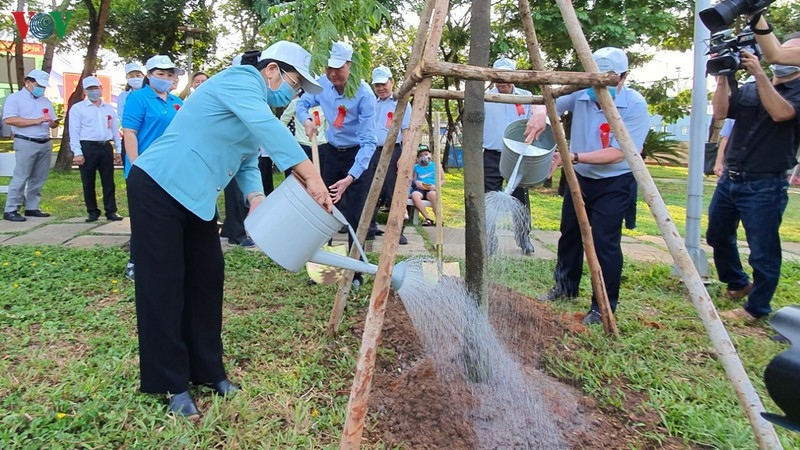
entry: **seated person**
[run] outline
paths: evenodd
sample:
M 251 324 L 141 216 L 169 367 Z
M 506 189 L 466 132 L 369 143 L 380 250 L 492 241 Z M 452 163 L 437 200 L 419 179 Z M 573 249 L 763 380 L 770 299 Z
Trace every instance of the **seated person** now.
M 435 182 L 436 182 L 437 170 L 442 186 L 445 181 L 442 172 L 438 163 L 432 160 L 431 153 L 427 145 L 420 144 L 417 157 L 417 163 L 414 168 L 410 197 L 416 209 L 422 214 L 425 219 L 423 226 L 431 226 L 435 225 L 435 221 L 430 218 L 423 202 L 425 200 L 429 201 L 433 206 L 434 216 L 438 218 L 440 213 L 437 209 L 437 195 Z

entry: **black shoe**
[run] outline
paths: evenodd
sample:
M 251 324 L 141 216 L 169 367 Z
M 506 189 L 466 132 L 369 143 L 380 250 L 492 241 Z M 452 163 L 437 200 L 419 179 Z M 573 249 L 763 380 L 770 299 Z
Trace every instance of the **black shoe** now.
M 533 244 L 531 242 L 527 242 L 521 249 L 522 249 L 523 254 L 527 256 L 533 254 L 535 249 L 534 248 Z
M 38 217 L 42 218 L 52 216 L 49 214 L 37 209 L 38 210 L 25 210 L 24 216 L 28 217 Z
M 120 221 L 124 218 L 116 213 L 109 213 L 111 214 L 106 214 L 106 216 L 107 220 L 112 221 Z
M 185 391 L 174 395 L 168 395 L 169 404 L 168 411 L 177 415 L 187 417 L 198 416 L 199 412 L 195 403 L 189 391 Z
M 347 225 L 345 225 L 337 232 L 341 234 L 346 234 L 348 233 L 348 229 Z
M 5 221 L 6 220 L 14 222 L 23 222 L 27 220 L 26 218 L 21 215 L 16 211 L 11 211 L 13 212 L 5 212 L 3 217 Z
M 86 218 L 86 222 L 94 222 L 98 220 L 100 215 L 99 212 L 91 212 L 93 213 L 89 213 L 89 215 L 87 219 Z
M 404 234 L 401 234 L 399 240 L 399 245 L 406 245 L 408 244 L 408 240 Z
M 203 386 L 207 387 L 215 391 L 216 394 L 223 396 L 229 396 L 234 394 L 241 389 L 240 387 L 234 384 L 227 378 L 217 383 L 203 383 Z
M 374 233 L 376 236 L 380 236 L 384 235 L 385 232 L 383 230 L 376 228 L 374 229 Z
M 375 233 L 368 233 L 365 238 L 366 241 L 371 241 L 375 240 Z
M 564 293 L 557 287 L 553 287 L 546 293 L 540 296 L 537 296 L 536 299 L 541 302 L 546 302 L 558 300 L 563 298 L 570 299 L 576 297 L 573 295 L 568 295 Z
M 594 310 L 592 310 L 582 319 L 581 323 L 585 325 L 593 325 L 602 323 L 602 317 L 600 313 Z

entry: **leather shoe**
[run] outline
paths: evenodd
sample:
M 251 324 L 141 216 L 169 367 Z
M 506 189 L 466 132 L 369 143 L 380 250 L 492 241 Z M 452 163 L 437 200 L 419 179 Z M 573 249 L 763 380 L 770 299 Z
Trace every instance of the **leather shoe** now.
M 528 256 L 534 253 L 534 247 L 532 243 L 528 242 L 522 247 L 522 251 L 524 255 Z
M 564 293 L 557 287 L 553 287 L 546 293 L 542 295 L 536 297 L 537 300 L 541 302 L 546 302 L 558 300 L 563 298 L 567 299 L 571 299 L 576 297 L 573 295 L 568 295 Z
M 110 214 L 106 214 L 106 216 L 107 220 L 114 221 L 120 221 L 124 218 L 116 213 L 108 213 Z
M 89 215 L 87 219 L 86 218 L 86 222 L 94 222 L 98 220 L 99 218 L 99 213 L 92 212 L 94 213 L 89 213 Z
M 403 234 L 401 234 L 399 238 L 399 245 L 406 245 L 408 244 L 408 240 L 406 236 Z
M 740 289 L 736 290 L 732 290 L 728 289 L 723 294 L 724 297 L 732 300 L 736 300 L 741 299 L 745 297 L 749 294 L 752 289 L 753 285 L 750 281 L 749 283 Z
M 602 317 L 600 313 L 592 309 L 582 320 L 582 324 L 587 325 L 593 325 L 602 323 Z
M 240 390 L 240 387 L 234 384 L 227 378 L 217 383 L 203 383 L 203 386 L 210 388 L 215 391 L 216 394 L 223 396 L 227 396 L 235 394 L 236 392 Z
M 167 395 L 169 403 L 168 411 L 180 416 L 187 417 L 199 416 L 199 412 L 195 403 L 189 391 L 185 391 L 174 395 Z
M 24 213 L 26 217 L 38 217 L 42 218 L 52 216 L 48 213 L 46 213 L 38 209 L 36 210 L 25 210 L 25 213 Z
M 23 222 L 27 220 L 26 218 L 21 215 L 16 211 L 11 211 L 13 212 L 5 212 L 3 216 L 4 220 L 6 220 L 14 222 Z

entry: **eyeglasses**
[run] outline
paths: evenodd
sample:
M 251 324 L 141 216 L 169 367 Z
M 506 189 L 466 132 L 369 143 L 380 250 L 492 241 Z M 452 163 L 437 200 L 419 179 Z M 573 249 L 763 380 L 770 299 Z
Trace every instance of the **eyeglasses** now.
M 284 81 L 287 81 L 295 92 L 295 93 L 299 93 L 302 87 L 301 81 L 293 78 L 288 75 L 285 71 L 281 71 L 281 76 Z

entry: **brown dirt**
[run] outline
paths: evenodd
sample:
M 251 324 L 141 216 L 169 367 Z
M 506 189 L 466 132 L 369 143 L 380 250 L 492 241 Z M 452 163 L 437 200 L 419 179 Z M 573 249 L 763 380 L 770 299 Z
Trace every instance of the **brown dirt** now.
M 520 363 L 523 371 L 542 387 L 551 413 L 563 440 L 570 449 L 602 448 L 611 449 L 650 448 L 687 449 L 686 444 L 676 439 L 668 439 L 658 444 L 641 436 L 645 431 L 662 431 L 657 413 L 643 413 L 647 394 L 630 390 L 622 382 L 618 387 L 626 391 L 627 403 L 624 411 L 601 411 L 593 399 L 584 395 L 571 383 L 566 383 L 547 376 L 541 369 L 540 356 L 546 351 L 570 352 L 559 343 L 564 334 L 587 332 L 576 316 L 556 314 L 546 306 L 506 288 L 494 286 L 491 293 L 492 303 L 490 319 L 511 352 Z M 463 383 L 450 383 L 446 386 L 439 382 L 431 359 L 422 354 L 422 346 L 400 299 L 393 296 L 388 303 L 381 345 L 383 350 L 377 362 L 369 404 L 373 426 L 368 426 L 364 436 L 364 442 L 382 442 L 389 448 L 395 447 L 413 449 L 478 449 L 479 442 L 471 424 L 463 415 L 472 400 L 470 387 Z M 363 321 L 357 321 L 352 331 L 361 335 Z

